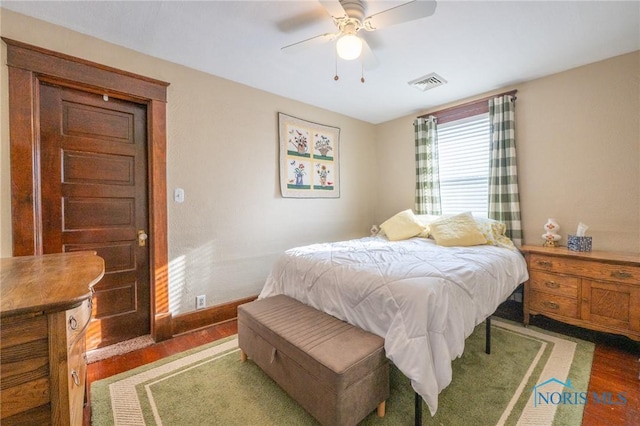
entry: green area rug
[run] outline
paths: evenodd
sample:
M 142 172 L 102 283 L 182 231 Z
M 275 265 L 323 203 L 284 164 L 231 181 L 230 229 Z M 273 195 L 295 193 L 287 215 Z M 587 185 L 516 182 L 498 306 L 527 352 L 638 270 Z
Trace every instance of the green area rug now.
M 316 421 L 253 363 L 240 361 L 236 338 L 233 336 L 91 384 L 92 425 L 314 425 Z M 433 418 L 423 402 L 423 425 L 513 425 L 519 422 L 538 425 L 580 425 L 584 406 L 579 404 L 557 403 L 550 397 L 545 404 L 532 397 L 544 389 L 546 395 L 587 391 L 594 347 L 592 343 L 505 321 L 494 319 L 492 323 L 492 355 L 484 353 L 484 324 L 479 325 L 467 341 L 464 355 L 453 362 L 453 382 L 439 394 L 439 410 Z M 414 413 L 414 394 L 408 379 L 392 365 L 391 372 L 391 394 L 386 406 L 386 417 L 379 418 L 373 413 L 362 421 L 361 425 L 412 425 Z

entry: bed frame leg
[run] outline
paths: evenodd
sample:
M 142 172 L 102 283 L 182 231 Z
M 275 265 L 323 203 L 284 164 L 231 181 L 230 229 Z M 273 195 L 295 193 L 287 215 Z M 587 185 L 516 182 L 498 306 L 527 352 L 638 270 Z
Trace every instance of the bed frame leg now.
M 414 422 L 415 426 L 422 426 L 422 397 L 415 391 L 414 418 Z M 485 322 L 486 328 L 486 345 L 485 350 L 487 354 L 491 354 L 491 316 L 487 317 Z
M 490 354 L 491 352 L 491 316 L 490 316 L 486 318 L 486 346 L 485 350 L 486 354 Z
M 386 401 L 382 401 L 377 407 L 377 416 L 382 418 L 383 417 L 385 416 L 386 412 Z
M 246 353 L 241 349 L 240 352 L 240 360 L 243 362 L 247 361 L 248 357 Z
M 416 392 L 415 391 L 414 423 L 415 426 L 421 426 L 422 424 L 422 397 Z

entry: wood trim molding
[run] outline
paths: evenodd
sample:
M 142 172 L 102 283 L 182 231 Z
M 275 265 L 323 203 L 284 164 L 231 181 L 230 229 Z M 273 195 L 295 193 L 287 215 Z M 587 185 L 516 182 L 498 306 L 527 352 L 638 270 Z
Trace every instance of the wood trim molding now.
M 166 177 L 166 102 L 151 99 L 147 111 L 148 117 L 154 117 L 148 121 L 149 126 L 148 131 L 149 138 L 153 143 L 153 148 L 149 153 L 149 225 L 150 235 L 153 239 L 150 249 L 150 262 L 152 269 L 150 276 L 151 284 L 152 318 L 151 325 L 151 334 L 157 342 L 171 337 L 173 333 L 171 326 L 171 314 L 169 310 L 169 268 L 167 230 L 168 230 Z
M 165 313 L 156 314 L 152 323 L 152 328 L 151 333 L 155 342 L 160 342 L 169 339 L 173 337 L 173 326 L 172 322 L 173 318 L 171 312 L 163 312 Z
M 149 101 L 150 100 L 167 101 L 166 89 L 169 83 L 138 75 L 107 66 L 27 44 L 3 37 L 2 40 L 10 47 L 7 51 L 7 66 L 24 69 L 37 74 L 63 79 L 67 81 L 67 86 L 74 87 L 81 87 L 84 91 L 91 87 L 99 89 L 101 93 L 113 96 L 118 93 Z
M 34 255 L 42 255 L 41 225 L 38 186 L 35 181 L 37 159 L 35 126 L 36 112 L 33 97 L 35 81 L 31 72 L 25 70 L 9 67 L 8 71 L 9 81 L 9 105 L 10 137 L 12 226 L 13 256 Z
M 174 336 L 192 331 L 226 321 L 237 318 L 237 307 L 241 305 L 257 299 L 257 295 L 224 304 L 182 314 L 177 315 L 173 317 L 173 330 Z
M 150 256 L 151 324 L 152 337 L 158 341 L 172 336 L 168 294 L 167 193 L 166 186 L 166 94 L 168 83 L 141 76 L 9 39 L 1 38 L 7 45 L 7 64 L 9 71 L 9 101 L 13 256 L 43 254 L 42 227 L 40 213 L 39 128 L 39 98 L 37 88 L 41 79 L 63 86 L 104 94 L 147 104 L 148 150 L 150 180 L 149 185 Z
M 429 113 L 418 116 L 417 118 L 425 118 L 431 116 L 436 116 L 438 124 L 443 124 L 452 121 L 458 120 L 480 114 L 488 113 L 489 109 L 488 104 L 489 99 L 506 95 L 515 95 L 518 90 L 513 90 L 511 91 L 497 94 L 472 101 L 452 107 Z

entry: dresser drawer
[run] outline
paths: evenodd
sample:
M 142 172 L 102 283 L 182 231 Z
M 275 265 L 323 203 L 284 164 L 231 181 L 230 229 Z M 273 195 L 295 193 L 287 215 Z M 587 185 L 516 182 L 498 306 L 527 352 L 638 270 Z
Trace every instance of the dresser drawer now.
M 529 260 L 529 268 L 532 269 L 544 270 L 556 272 L 567 272 L 564 267 L 563 258 L 557 257 L 548 256 L 532 253 Z
M 37 407 L 45 406 L 49 401 L 50 388 L 49 379 L 49 346 L 47 337 L 48 329 L 47 319 L 44 314 L 3 318 L 0 329 L 0 424 L 11 424 L 16 418 L 23 424 L 39 424 L 25 414 L 37 411 Z
M 67 344 L 72 346 L 82 332 L 83 334 L 91 318 L 91 304 L 90 299 L 84 301 L 81 305 L 66 312 Z
M 640 267 L 598 263 L 589 262 L 590 269 L 588 275 L 589 278 L 633 284 L 640 286 Z
M 530 256 L 530 268 L 533 270 L 542 270 L 598 279 L 636 284 L 640 285 L 640 267 L 634 266 L 619 265 L 589 260 L 585 260 L 550 256 L 532 253 Z
M 578 318 L 578 308 L 577 299 L 532 290 L 529 295 L 530 299 L 529 306 L 531 311 L 542 313 L 549 313 L 572 318 Z
M 578 287 L 579 279 L 575 277 L 554 274 L 541 271 L 533 270 L 530 275 L 530 281 L 531 289 L 537 291 L 555 294 L 566 297 L 577 298 L 578 294 Z

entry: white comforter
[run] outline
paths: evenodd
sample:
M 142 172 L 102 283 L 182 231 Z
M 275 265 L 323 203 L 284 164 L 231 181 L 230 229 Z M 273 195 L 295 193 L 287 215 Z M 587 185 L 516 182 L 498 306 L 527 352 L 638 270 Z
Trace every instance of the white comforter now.
M 438 395 L 452 380 L 451 361 L 463 353 L 465 340 L 472 332 L 475 326 L 485 320 L 512 292 L 518 285 L 528 279 L 525 261 L 520 253 L 508 249 L 487 245 L 468 247 L 439 247 L 432 240 L 420 238 L 391 242 L 384 237 L 369 237 L 360 239 L 334 243 L 318 244 L 288 250 L 275 264 L 259 297 L 263 298 L 279 294 L 287 295 L 384 338 L 386 355 L 411 381 L 413 388 L 424 398 L 433 416 L 437 410 Z

